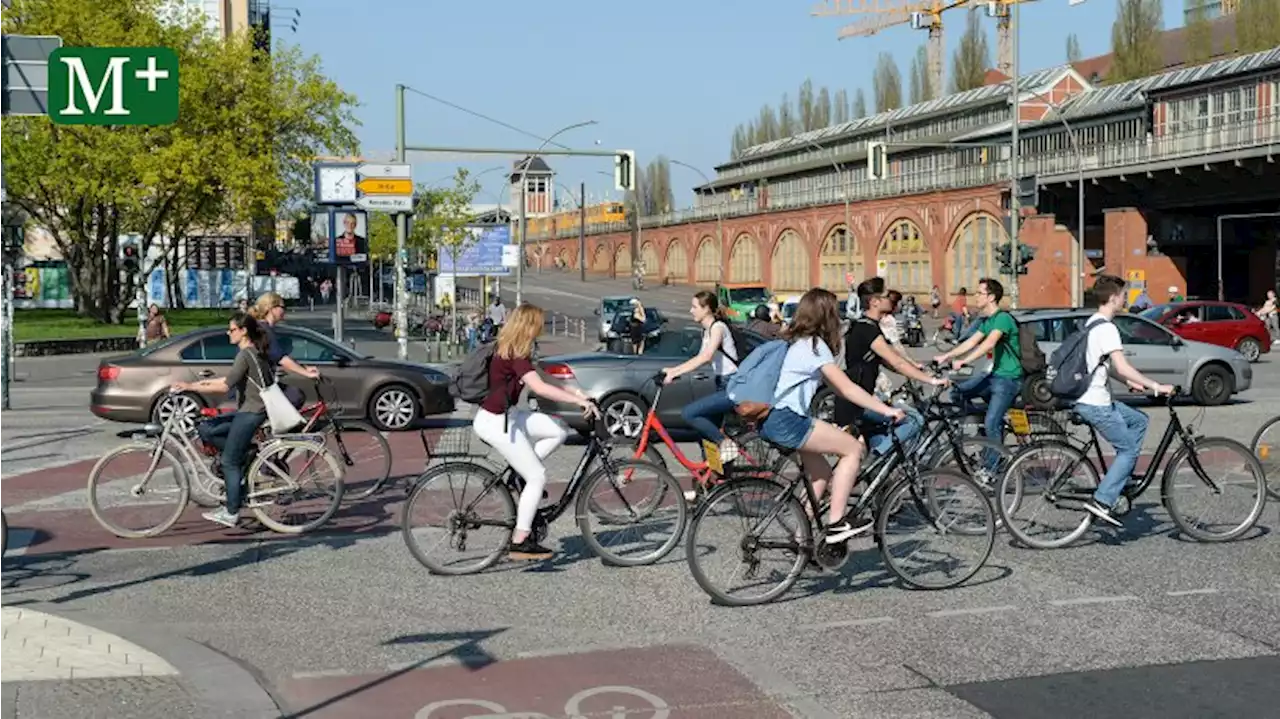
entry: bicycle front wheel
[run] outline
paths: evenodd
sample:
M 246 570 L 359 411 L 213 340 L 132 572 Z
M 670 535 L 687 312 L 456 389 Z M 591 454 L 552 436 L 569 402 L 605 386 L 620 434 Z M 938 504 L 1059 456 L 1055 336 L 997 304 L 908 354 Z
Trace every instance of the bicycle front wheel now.
M 1280 415 L 1271 419 L 1262 425 L 1251 441 L 1250 448 L 1254 455 L 1258 460 L 1270 482 L 1270 494 L 1273 499 L 1280 500 Z
M 322 428 L 326 438 L 326 447 L 340 462 L 343 467 L 344 501 L 367 499 L 381 490 L 389 479 L 392 471 L 392 455 L 386 436 L 370 423 L 357 420 L 336 420 Z
M 955 587 L 970 579 L 984 566 L 993 548 L 996 529 L 996 516 L 984 488 L 972 479 L 951 467 L 926 471 L 899 480 L 884 493 L 876 519 L 875 532 L 884 562 L 891 572 L 910 587 L 933 590 Z
M 508 487 L 502 483 L 496 473 L 483 466 L 467 462 L 448 462 L 433 467 L 418 478 L 403 506 L 401 518 L 402 537 L 412 556 L 433 574 L 448 575 L 474 574 L 491 566 L 499 560 L 509 545 L 516 518 L 516 506 Z M 437 549 L 453 550 L 463 556 L 458 559 L 433 556 Z
M 687 505 L 678 481 L 660 466 L 642 460 L 619 460 L 609 462 L 587 479 L 577 500 L 576 511 L 579 528 L 585 543 L 606 564 L 622 566 L 637 566 L 655 563 L 671 552 L 679 542 L 687 521 Z M 593 528 L 593 516 L 599 523 L 599 528 Z
M 1064 547 L 1079 539 L 1089 528 L 1093 517 L 1083 509 L 1083 502 L 1089 499 L 1099 484 L 1098 470 L 1093 463 L 1076 448 L 1059 441 L 1044 441 L 1032 445 L 1016 455 L 1001 480 L 995 498 L 995 504 L 1003 525 L 1017 541 L 1027 547 L 1038 549 L 1050 549 Z
M 1267 496 L 1266 475 L 1256 457 L 1243 444 L 1227 438 L 1215 437 L 1197 439 L 1192 447 L 1183 447 L 1168 461 L 1162 477 L 1162 491 L 1166 507 L 1173 521 L 1184 534 L 1202 542 L 1223 542 L 1238 538 L 1254 526 L 1263 512 Z
M 156 536 L 170 528 L 179 519 L 189 500 L 189 484 L 184 467 L 167 448 L 157 441 L 143 441 L 126 444 L 111 451 L 98 461 L 89 474 L 87 487 L 90 512 L 100 525 L 118 537 L 134 539 Z
M 955 449 L 949 442 L 927 464 L 927 469 L 953 469 L 974 480 L 990 496 L 995 494 L 999 480 L 1005 473 L 1014 455 L 1007 446 L 985 437 L 967 437 L 959 440 L 959 457 Z M 984 529 L 967 525 L 956 526 L 952 531 L 961 532 L 973 530 L 982 533 Z M 932 503 L 935 497 L 928 493 L 925 498 Z M 1001 524 L 1000 516 L 996 516 L 997 527 Z M 933 508 L 937 510 L 937 504 L 932 504 Z
M 315 530 L 329 521 L 340 507 L 343 493 L 342 469 L 337 459 L 322 445 L 314 442 L 295 440 L 274 440 L 264 447 L 248 470 L 249 488 L 245 501 L 257 519 L 272 531 L 285 534 L 301 534 Z

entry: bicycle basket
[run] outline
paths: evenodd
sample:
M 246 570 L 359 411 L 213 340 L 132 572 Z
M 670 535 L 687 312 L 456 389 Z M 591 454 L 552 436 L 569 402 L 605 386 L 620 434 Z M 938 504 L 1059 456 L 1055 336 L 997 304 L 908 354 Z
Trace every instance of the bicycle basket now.
M 472 456 L 471 447 L 471 441 L 474 434 L 471 426 L 447 428 L 441 431 L 429 450 L 430 456 L 434 458 L 449 457 L 465 457 Z

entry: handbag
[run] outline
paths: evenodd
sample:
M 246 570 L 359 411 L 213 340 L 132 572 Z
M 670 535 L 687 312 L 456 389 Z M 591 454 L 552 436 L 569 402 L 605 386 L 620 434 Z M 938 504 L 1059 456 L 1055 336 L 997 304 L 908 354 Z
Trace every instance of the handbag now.
M 274 380 L 270 385 L 266 385 L 265 374 L 262 369 L 260 360 L 254 359 L 264 384 L 257 385 L 268 419 L 269 424 L 274 434 L 283 434 L 305 423 L 305 418 L 293 405 L 283 391 L 278 382 Z M 247 381 L 252 382 L 252 378 Z

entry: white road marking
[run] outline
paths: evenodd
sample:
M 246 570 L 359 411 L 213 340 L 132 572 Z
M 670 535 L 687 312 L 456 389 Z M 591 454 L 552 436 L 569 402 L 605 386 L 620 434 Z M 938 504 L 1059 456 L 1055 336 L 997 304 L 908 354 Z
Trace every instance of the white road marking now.
M 1179 590 L 1165 592 L 1168 596 L 1175 597 L 1195 595 L 1205 595 L 1216 594 L 1219 590 L 1215 588 L 1200 588 L 1202 589 Z
M 1059 607 L 1066 606 L 1121 602 L 1128 601 L 1136 601 L 1140 598 L 1134 595 L 1119 595 L 1115 596 L 1106 596 L 1084 597 L 1060 600 L 1052 600 L 1048 602 L 1050 605 Z
M 825 629 L 870 626 L 895 622 L 897 618 L 886 616 L 859 619 L 837 621 L 813 624 L 802 625 L 802 629 Z
M 998 606 L 990 606 L 952 609 L 942 610 L 926 613 L 925 616 L 933 618 L 943 618 L 955 616 L 974 615 L 1001 612 L 1012 611 L 1018 608 L 1014 605 L 1002 605 Z

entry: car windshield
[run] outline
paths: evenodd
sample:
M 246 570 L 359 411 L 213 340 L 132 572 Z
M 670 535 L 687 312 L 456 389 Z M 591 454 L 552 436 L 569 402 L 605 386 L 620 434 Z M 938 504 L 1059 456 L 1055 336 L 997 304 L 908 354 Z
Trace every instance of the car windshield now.
M 734 304 L 745 304 L 749 303 L 764 304 L 769 301 L 769 295 L 765 288 L 761 287 L 749 287 L 745 288 L 734 288 L 728 290 L 730 302 Z
M 1140 316 L 1153 321 L 1157 321 L 1175 306 L 1171 304 L 1163 304 L 1151 307 L 1139 313 Z
M 620 298 L 616 299 L 607 299 L 603 300 L 602 309 L 602 313 L 606 315 L 612 315 L 629 307 L 631 302 L 631 298 Z

